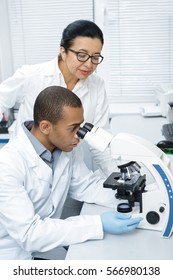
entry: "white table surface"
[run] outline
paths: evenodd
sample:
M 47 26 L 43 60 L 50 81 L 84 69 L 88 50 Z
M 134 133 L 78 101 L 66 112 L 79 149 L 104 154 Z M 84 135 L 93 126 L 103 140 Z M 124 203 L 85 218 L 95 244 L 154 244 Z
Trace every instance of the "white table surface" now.
M 135 134 L 148 140 L 154 142 L 152 143 L 156 144 L 161 140 L 165 139 L 162 133 L 162 125 L 168 122 L 166 118 L 162 117 L 144 117 L 139 114 L 128 114 L 124 115 L 120 115 L 114 116 L 111 120 L 110 124 L 111 132 L 115 134 L 120 133 L 118 132 L 123 132 Z
M 71 245 L 66 256 L 66 260 L 134 260 L 173 260 L 173 235 L 169 238 L 163 238 L 160 231 L 154 231 L 143 229 L 136 229 L 129 233 L 120 235 L 116 235 L 106 234 L 103 240 L 93 240 L 89 241 L 79 244 Z M 87 204 L 85 203 L 82 210 L 82 214 L 99 214 L 105 211 L 108 211 L 108 209 L 104 207 L 92 204 Z

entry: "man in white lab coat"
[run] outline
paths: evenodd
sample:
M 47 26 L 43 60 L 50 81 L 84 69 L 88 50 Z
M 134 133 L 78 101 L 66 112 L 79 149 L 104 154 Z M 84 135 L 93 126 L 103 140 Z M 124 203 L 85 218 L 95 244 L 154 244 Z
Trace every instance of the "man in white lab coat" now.
M 73 198 L 82 201 L 115 207 L 115 200 L 112 190 L 103 189 L 103 180 L 87 168 L 79 154 L 75 148 L 79 142 L 79 138 L 76 134 L 80 125 L 83 121 L 83 108 L 80 99 L 73 93 L 69 90 L 58 86 L 52 86 L 43 90 L 37 97 L 34 107 L 34 121 L 29 121 L 24 123 L 18 135 L 0 150 L 0 259 L 31 259 L 34 252 L 44 252 L 59 246 L 67 246 L 74 243 L 83 242 L 89 239 L 102 239 L 105 231 L 114 234 L 127 232 L 136 228 L 141 219 L 118 213 L 114 211 L 106 212 L 101 215 L 84 215 L 73 217 L 63 220 L 60 219 L 67 192 Z M 53 216 L 56 210 L 56 217 Z

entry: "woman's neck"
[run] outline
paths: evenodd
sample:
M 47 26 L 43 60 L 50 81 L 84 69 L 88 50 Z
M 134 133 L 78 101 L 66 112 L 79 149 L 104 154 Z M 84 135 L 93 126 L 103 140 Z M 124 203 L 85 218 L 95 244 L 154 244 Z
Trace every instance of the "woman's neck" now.
M 65 84 L 66 82 L 67 87 L 69 90 L 73 90 L 75 86 L 79 80 L 80 79 L 78 79 L 70 73 L 65 63 L 61 60 L 58 62 L 59 66 L 59 67 L 64 78 Z

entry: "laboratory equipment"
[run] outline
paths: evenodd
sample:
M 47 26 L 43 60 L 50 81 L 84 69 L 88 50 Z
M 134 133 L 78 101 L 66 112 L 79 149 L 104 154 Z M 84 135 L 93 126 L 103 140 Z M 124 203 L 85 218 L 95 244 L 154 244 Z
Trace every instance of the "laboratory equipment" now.
M 173 123 L 167 123 L 163 125 L 162 128 L 163 134 L 166 140 L 173 141 Z
M 85 123 L 84 127 L 80 127 L 77 133 L 80 138 L 88 142 L 89 145 L 103 152 L 110 147 L 111 157 L 115 159 L 120 170 L 119 172 L 114 172 L 108 177 L 104 183 L 104 188 L 112 188 L 115 192 L 115 203 L 117 206 L 117 211 L 124 212 L 130 212 L 132 216 L 139 215 L 143 216 L 143 221 L 139 224 L 139 228 L 162 231 L 162 237 L 170 237 L 172 232 L 173 222 L 173 164 L 170 159 L 162 150 L 152 143 L 145 139 L 129 133 L 119 133 L 115 136 L 102 128 L 96 127 L 89 123 Z M 147 183 L 148 174 L 152 174 L 153 182 Z M 147 170 L 146 174 L 141 174 L 141 169 Z

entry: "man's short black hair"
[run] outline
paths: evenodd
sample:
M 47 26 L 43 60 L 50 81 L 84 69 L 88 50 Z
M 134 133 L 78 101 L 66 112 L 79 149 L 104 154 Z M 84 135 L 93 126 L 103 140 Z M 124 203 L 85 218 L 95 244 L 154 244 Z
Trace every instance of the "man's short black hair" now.
M 82 105 L 81 101 L 77 95 L 71 91 L 66 88 L 64 88 L 60 86 L 50 86 L 41 91 L 37 97 L 34 106 L 34 125 L 39 127 L 39 123 L 43 120 L 47 120 L 51 122 L 53 124 L 57 123 L 63 116 L 63 109 L 65 106 L 74 107 L 72 108 L 78 107 L 78 108 L 82 107 Z

